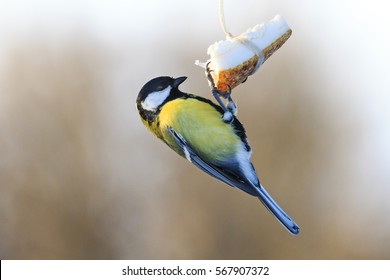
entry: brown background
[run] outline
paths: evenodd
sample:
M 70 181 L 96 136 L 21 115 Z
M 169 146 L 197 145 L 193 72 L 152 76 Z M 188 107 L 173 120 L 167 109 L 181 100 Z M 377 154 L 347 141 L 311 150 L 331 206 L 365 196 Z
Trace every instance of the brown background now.
M 160 75 L 189 76 L 180 89 L 211 98 L 203 70 L 194 65 L 194 59 L 206 60 L 206 46 L 224 37 L 218 22 L 216 1 L 141 1 L 103 1 L 97 2 L 63 1 L 58 7 L 49 1 L 39 1 L 34 5 L 26 1 L 7 1 L 1 4 L 0 91 L 0 259 L 381 259 L 390 258 L 389 123 L 389 39 L 385 35 L 390 22 L 384 8 L 376 1 L 364 4 L 353 1 L 225 1 L 227 24 L 233 35 L 281 13 L 294 31 L 289 41 L 266 62 L 258 72 L 234 91 L 239 110 L 238 115 L 246 127 L 253 150 L 252 159 L 264 186 L 301 227 L 301 233 L 295 237 L 288 234 L 256 199 L 216 181 L 179 157 L 156 139 L 142 126 L 134 106 L 139 89 L 150 79 Z

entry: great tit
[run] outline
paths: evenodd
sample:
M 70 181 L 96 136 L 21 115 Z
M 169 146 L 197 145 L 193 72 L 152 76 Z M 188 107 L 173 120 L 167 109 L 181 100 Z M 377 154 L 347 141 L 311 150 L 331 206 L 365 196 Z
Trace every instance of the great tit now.
M 225 112 L 222 108 L 206 98 L 182 92 L 178 89 L 179 85 L 185 81 L 187 77 L 172 78 L 167 76 L 161 76 L 153 79 L 146 83 L 140 91 L 136 101 L 136 105 L 143 123 L 150 131 L 180 155 L 208 174 L 232 187 L 237 188 L 259 199 L 264 205 L 289 232 L 294 235 L 299 234 L 299 227 L 277 204 L 266 191 L 259 181 L 254 168 L 250 161 L 251 151 L 244 127 L 234 115 L 229 123 L 223 119 Z

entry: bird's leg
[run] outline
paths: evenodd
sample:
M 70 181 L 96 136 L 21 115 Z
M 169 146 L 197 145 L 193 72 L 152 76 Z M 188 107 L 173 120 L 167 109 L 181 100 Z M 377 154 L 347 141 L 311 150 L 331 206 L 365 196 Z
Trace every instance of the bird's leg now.
M 233 116 L 236 112 L 237 110 L 236 106 L 231 97 L 231 90 L 229 85 L 229 89 L 227 92 L 223 92 L 217 89 L 215 85 L 214 80 L 211 74 L 212 71 L 209 67 L 210 61 L 206 66 L 206 72 L 207 78 L 210 84 L 212 89 L 212 93 L 214 97 L 223 110 L 224 112 L 223 118 L 224 122 L 228 123 L 232 122 L 233 118 Z M 220 97 L 222 97 L 229 100 L 227 106 L 223 103 Z
M 225 95 L 228 100 L 227 108 L 234 116 L 237 112 L 237 107 L 234 101 L 232 100 L 231 95 L 231 88 L 232 87 L 228 86 L 228 90 L 225 94 Z

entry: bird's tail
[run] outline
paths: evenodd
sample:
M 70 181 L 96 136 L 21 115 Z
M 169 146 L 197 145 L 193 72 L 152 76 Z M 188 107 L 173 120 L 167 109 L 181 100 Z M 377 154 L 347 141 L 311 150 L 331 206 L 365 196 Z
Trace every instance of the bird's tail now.
M 264 187 L 260 185 L 260 188 L 257 188 L 259 196 L 258 197 L 259 199 L 264 205 L 277 219 L 291 234 L 296 235 L 299 233 L 299 226 L 288 216 L 272 198 L 267 192 Z

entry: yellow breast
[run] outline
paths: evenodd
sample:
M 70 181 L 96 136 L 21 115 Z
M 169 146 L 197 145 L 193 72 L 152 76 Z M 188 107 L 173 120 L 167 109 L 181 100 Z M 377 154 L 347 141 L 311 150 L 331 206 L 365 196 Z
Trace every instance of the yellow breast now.
M 205 159 L 213 161 L 223 160 L 233 155 L 237 148 L 240 142 L 240 138 L 235 134 L 232 126 L 224 122 L 221 118 L 221 114 L 215 108 L 208 104 L 199 100 L 191 98 L 185 99 L 177 99 L 169 102 L 164 105 L 159 115 L 159 120 L 163 138 L 166 143 L 177 151 L 177 147 L 171 135 L 166 131 L 165 127 L 170 126 L 183 136 L 186 140 L 197 153 Z

